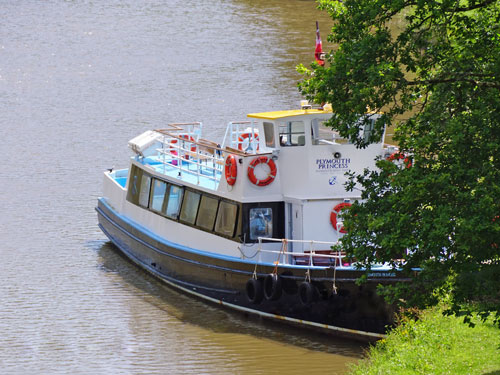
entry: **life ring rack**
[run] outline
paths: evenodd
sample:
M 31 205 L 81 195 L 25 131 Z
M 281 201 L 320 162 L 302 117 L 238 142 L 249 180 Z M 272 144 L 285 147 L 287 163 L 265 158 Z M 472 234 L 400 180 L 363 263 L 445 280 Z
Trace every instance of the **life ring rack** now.
M 250 181 L 255 185 L 260 186 L 264 186 L 268 185 L 274 181 L 277 172 L 277 168 L 275 163 L 272 158 L 265 156 L 260 156 L 253 159 L 250 163 L 248 170 L 248 177 Z M 254 169 L 258 164 L 267 164 L 271 170 L 268 174 L 267 178 L 260 180 L 256 177 Z
M 332 210 L 330 214 L 330 220 L 331 224 L 336 231 L 338 230 L 339 233 L 343 233 L 343 234 L 347 233 L 347 232 L 343 226 L 339 229 L 337 227 L 338 220 L 337 219 L 340 212 L 342 210 L 351 206 L 351 203 L 345 202 L 336 205 Z
M 241 134 L 240 134 L 238 138 L 238 149 L 241 151 L 247 151 L 245 150 L 243 150 L 243 143 L 247 138 L 249 142 L 248 148 L 247 146 L 246 150 L 247 149 L 249 148 L 252 142 L 252 133 L 247 133 L 249 132 Z M 253 133 L 253 136 L 254 140 L 258 142 L 259 141 L 259 137 L 258 133 Z M 256 151 L 257 150 L 258 152 L 259 148 L 259 144 L 257 143 Z
M 231 154 L 227 156 L 225 164 L 225 176 L 227 184 L 231 186 L 235 184 L 236 183 L 237 175 L 237 163 L 236 158 L 234 154 Z

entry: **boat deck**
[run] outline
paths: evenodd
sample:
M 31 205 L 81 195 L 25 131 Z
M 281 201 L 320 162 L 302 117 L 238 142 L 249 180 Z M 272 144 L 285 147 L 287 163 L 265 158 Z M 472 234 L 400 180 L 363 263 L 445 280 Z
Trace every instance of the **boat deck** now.
M 188 159 L 184 159 L 170 156 L 165 157 L 161 155 L 138 159 L 141 163 L 150 167 L 156 172 L 171 178 L 180 180 L 184 183 L 194 184 L 212 190 L 217 190 L 222 174 L 222 165 L 218 162 L 212 162 L 207 159 L 192 157 Z

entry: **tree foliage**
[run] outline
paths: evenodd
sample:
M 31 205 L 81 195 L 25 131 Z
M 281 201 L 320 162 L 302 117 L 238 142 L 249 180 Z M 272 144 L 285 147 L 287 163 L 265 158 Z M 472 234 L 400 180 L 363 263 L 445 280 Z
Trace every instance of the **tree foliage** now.
M 311 69 L 298 67 L 305 77 L 298 85 L 303 94 L 318 103 L 331 102 L 335 115 L 328 123 L 361 147 L 367 146 L 361 138 L 359 116 L 370 110 L 383 113 L 369 142 L 376 142 L 383 134 L 385 124 L 396 124 L 394 140 L 411 161 L 398 166 L 386 160 L 377 161 L 378 169 L 351 176 L 348 189 L 363 188 L 362 200 L 354 204 L 344 219 L 347 232 L 342 241 L 344 249 L 369 268 L 371 262 L 391 261 L 407 253 L 403 269 L 409 273 L 416 267 L 421 269 L 411 286 L 385 291 L 413 305 L 430 305 L 445 292 L 451 297 L 451 312 L 467 312 L 466 305 L 484 313 L 493 312 L 500 318 L 500 2 L 492 0 L 342 0 L 319 0 L 319 7 L 329 12 L 335 22 L 328 40 L 338 46 L 327 55 L 327 64 L 323 67 L 313 64 Z

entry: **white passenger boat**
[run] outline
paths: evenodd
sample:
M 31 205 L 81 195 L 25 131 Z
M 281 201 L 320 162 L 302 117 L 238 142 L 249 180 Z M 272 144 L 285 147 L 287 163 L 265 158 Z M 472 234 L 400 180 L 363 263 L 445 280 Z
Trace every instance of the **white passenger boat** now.
M 358 190 L 347 192 L 344 186 L 346 171 L 360 172 L 365 168 L 375 168 L 375 158 L 390 155 L 394 150 L 385 148 L 382 141 L 360 150 L 323 123 L 333 115 L 328 109 L 311 109 L 307 106 L 303 109 L 249 114 L 247 121 L 229 123 L 221 144 L 202 138 L 202 123 L 171 123 L 168 128 L 147 131 L 130 141 L 129 146 L 134 153 L 129 168 L 107 171 L 104 175 L 104 196 L 99 198 L 97 207 L 99 226 L 114 244 L 130 259 L 171 286 L 208 301 L 241 311 L 364 340 L 375 340 L 383 337 L 386 327 L 393 323 L 393 311 L 376 292 L 376 285 L 407 281 L 397 271 L 382 265 L 373 268 L 366 283 L 358 287 L 354 281 L 365 272 L 348 263 L 343 253 L 330 249 L 344 234 L 341 211 L 362 196 Z M 364 135 L 368 137 L 372 126 L 365 126 Z

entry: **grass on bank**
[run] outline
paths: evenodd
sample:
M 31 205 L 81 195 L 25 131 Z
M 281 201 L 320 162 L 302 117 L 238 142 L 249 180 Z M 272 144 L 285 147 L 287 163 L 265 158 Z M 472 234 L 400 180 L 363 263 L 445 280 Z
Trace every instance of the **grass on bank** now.
M 476 325 L 473 329 L 463 322 L 463 318 L 451 316 L 442 316 L 442 309 L 434 308 L 424 312 L 418 322 L 406 320 L 389 334 L 386 339 L 379 341 L 375 346 L 371 347 L 366 358 L 351 368 L 351 374 L 355 375 L 430 374 L 449 374 L 453 375 L 466 374 L 500 375 L 500 329 L 490 322 L 482 323 L 478 317 L 472 320 Z

